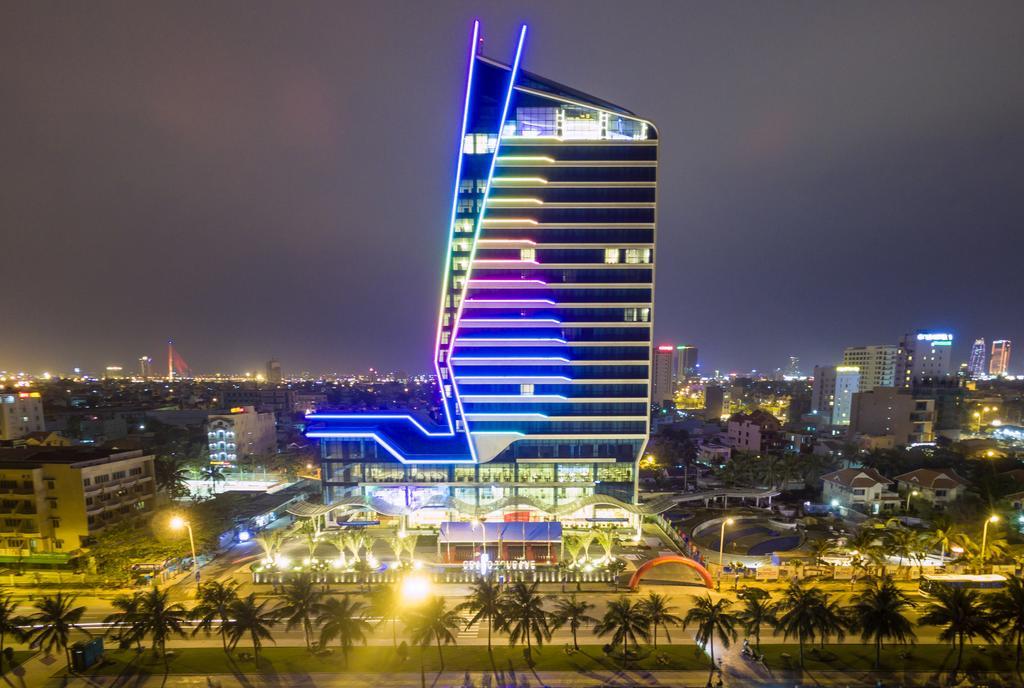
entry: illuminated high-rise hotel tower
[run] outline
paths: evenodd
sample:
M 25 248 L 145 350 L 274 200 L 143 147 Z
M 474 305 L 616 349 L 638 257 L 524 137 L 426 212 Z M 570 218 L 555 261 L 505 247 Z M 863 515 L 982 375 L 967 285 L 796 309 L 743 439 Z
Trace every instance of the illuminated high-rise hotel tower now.
M 434 359 L 444 417 L 432 420 L 404 414 L 316 413 L 308 417 L 308 436 L 322 439 L 324 506 L 337 521 L 371 512 L 424 524 L 479 515 L 490 520 L 558 520 L 577 523 L 637 518 L 635 467 L 647 439 L 649 419 L 658 143 L 655 126 L 625 109 L 520 69 L 526 30 L 523 26 L 513 58 L 508 65 L 478 54 L 478 27 L 473 28 L 464 103 L 453 105 L 461 135 L 449 224 L 434 225 L 440 244 L 447 233 Z

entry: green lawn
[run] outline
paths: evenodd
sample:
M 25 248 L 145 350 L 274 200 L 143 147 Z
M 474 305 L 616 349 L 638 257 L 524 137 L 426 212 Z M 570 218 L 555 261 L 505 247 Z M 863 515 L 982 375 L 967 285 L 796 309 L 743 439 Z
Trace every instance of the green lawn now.
M 913 645 L 901 646 L 889 644 L 882 647 L 880 671 L 917 671 L 928 672 L 951 671 L 956 664 L 956 650 L 949 645 L 941 644 Z M 824 651 L 811 649 L 811 645 L 805 645 L 805 668 L 809 671 L 870 671 L 874 669 L 875 649 L 873 645 L 851 644 L 826 645 Z M 964 647 L 962 671 L 1001 672 L 1012 671 L 1014 667 L 1014 648 L 996 645 L 984 646 L 984 652 L 969 644 Z M 766 645 L 762 646 L 766 663 L 772 669 L 795 668 L 798 662 L 798 647 L 794 645 Z
M 256 673 L 331 673 L 348 671 L 371 672 L 420 672 L 420 648 L 410 648 L 409 656 L 403 663 L 394 648 L 378 646 L 353 648 L 347 670 L 337 646 L 328 656 L 315 656 L 302 648 L 288 647 L 276 648 L 271 646 L 263 649 L 259 666 L 251 659 L 244 659 L 240 656 L 252 651 L 241 646 L 230 659 L 219 648 L 193 648 L 177 650 L 169 660 L 170 674 Z M 600 645 L 581 646 L 580 652 L 569 656 L 561 645 L 543 647 L 538 655 L 534 649 L 537 670 L 572 671 L 613 670 L 619 665 L 604 655 Z M 694 645 L 658 647 L 657 654 L 650 648 L 643 648 L 640 657 L 630 663 L 630 668 L 671 670 L 706 669 L 709 665 L 705 656 L 696 652 Z M 95 675 L 117 675 L 123 672 L 164 673 L 163 662 L 146 650 L 140 655 L 131 650 L 109 650 L 105 653 L 108 663 L 89 673 Z M 493 668 L 486 646 L 444 647 L 445 669 L 455 671 L 485 671 Z M 494 666 L 499 670 L 528 670 L 523 654 L 523 647 L 494 646 Z M 423 654 L 425 668 L 429 673 L 440 670 L 438 652 L 435 646 L 426 649 Z M 657 658 L 662 655 L 668 660 L 660 663 Z

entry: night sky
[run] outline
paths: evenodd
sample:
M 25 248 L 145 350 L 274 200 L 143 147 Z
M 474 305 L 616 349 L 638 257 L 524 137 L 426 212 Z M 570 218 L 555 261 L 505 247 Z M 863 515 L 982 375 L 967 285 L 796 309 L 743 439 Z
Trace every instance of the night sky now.
M 1017 339 L 1015 371 L 1024 371 L 1024 3 L 617 2 L 275 2 L 53 3 L 23 0 L 0 7 L 0 256 L 2 263 L 0 369 L 53 370 L 131 366 L 142 353 L 163 361 L 163 343 L 170 335 L 196 372 L 257 370 L 274 354 L 288 372 L 355 371 L 372 366 L 422 372 L 430 365 L 453 178 L 471 20 L 482 19 L 485 53 L 507 61 L 519 22 L 530 26 L 522 67 L 622 105 L 656 122 L 662 134 L 656 306 L 657 339 L 698 344 L 705 370 L 774 369 L 796 354 L 805 368 L 838 360 L 845 345 L 891 342 L 916 327 L 947 328 L 957 334 L 959 359 L 975 336 Z

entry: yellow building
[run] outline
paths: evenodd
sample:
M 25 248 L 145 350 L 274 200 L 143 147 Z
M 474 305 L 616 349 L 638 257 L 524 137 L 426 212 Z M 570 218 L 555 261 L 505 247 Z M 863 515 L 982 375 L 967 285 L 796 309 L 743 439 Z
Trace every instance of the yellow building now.
M 89 447 L 25 447 L 0 451 L 0 562 L 44 560 L 46 555 L 68 555 L 79 549 L 107 526 L 135 514 L 153 509 L 156 493 L 153 456 L 139 450 L 122 452 Z

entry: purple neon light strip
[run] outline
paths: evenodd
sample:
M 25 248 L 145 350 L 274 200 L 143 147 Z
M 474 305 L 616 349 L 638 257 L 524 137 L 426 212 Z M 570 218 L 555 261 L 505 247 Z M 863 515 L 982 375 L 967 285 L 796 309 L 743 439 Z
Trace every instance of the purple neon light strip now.
M 549 284 L 543 280 L 531 279 L 508 279 L 486 278 L 475 278 L 468 281 L 471 284 L 477 284 L 481 283 L 488 284 L 519 284 L 526 283 L 546 285 Z
M 487 299 L 475 298 L 473 299 L 468 299 L 464 302 L 468 304 L 489 303 L 538 303 L 550 305 L 557 305 L 557 303 L 549 299 L 513 298 L 503 299 Z
M 475 459 L 434 458 L 428 459 L 410 459 L 404 456 L 376 433 L 354 433 L 323 431 L 312 431 L 307 433 L 307 437 L 333 439 L 357 439 L 362 438 L 373 439 L 403 464 L 432 464 L 436 463 L 447 464 L 458 464 L 475 463 Z

